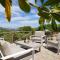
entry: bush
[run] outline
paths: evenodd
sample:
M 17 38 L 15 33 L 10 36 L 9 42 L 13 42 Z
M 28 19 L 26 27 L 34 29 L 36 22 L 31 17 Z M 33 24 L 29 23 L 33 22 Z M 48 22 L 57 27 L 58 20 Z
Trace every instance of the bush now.
M 7 32 L 3 34 L 4 39 L 9 42 L 13 42 L 13 34 L 11 32 Z
M 27 31 L 25 33 L 33 32 L 31 33 L 34 34 L 35 30 L 35 29 L 29 26 L 23 26 L 25 27 L 21 27 L 17 30 L 22 31 Z

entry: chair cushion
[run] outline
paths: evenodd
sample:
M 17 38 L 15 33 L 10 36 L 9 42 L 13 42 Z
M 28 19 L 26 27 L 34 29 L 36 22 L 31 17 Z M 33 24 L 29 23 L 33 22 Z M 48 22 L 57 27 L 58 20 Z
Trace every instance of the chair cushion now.
M 35 40 L 40 40 L 42 38 L 38 37 L 32 37 L 32 40 L 37 39 Z
M 5 41 L 2 45 L 3 53 L 5 56 L 9 55 L 22 51 L 26 50 L 24 49 L 20 48 L 20 46 L 13 43 L 12 44 L 8 42 Z

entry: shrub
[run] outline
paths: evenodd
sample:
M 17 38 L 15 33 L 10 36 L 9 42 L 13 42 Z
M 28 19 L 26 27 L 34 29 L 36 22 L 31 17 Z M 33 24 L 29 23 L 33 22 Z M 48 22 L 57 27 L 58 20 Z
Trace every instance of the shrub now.
M 7 32 L 5 33 L 4 34 L 4 39 L 9 42 L 13 42 L 13 34 L 11 32 Z
M 27 31 L 25 33 L 33 32 L 31 33 L 34 34 L 35 30 L 35 29 L 29 26 L 23 26 L 25 27 L 21 27 L 17 30 L 22 31 Z

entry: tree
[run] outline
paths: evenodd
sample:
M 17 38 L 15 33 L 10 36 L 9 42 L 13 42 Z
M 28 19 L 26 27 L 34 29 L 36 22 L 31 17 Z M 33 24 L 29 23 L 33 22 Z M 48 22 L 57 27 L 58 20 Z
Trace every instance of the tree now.
M 42 24 L 45 30 L 45 27 L 44 23 L 45 21 L 50 22 L 51 22 L 52 29 L 56 31 L 57 31 L 57 26 L 56 21 L 60 22 L 60 16 L 59 18 L 60 14 L 60 5 L 59 7 L 60 3 L 59 5 L 60 1 L 58 2 L 59 1 L 55 2 L 53 1 L 55 0 L 50 1 L 52 0 L 48 0 L 47 2 L 42 4 L 42 8 L 40 7 L 38 7 L 38 12 L 39 10 L 38 14 L 40 17 L 39 22 L 40 26 Z M 41 3 L 42 3 L 42 2 L 41 1 Z
M 27 33 L 32 32 L 33 35 L 35 31 L 35 29 L 29 26 L 26 26 L 18 28 L 19 31 L 22 31 Z

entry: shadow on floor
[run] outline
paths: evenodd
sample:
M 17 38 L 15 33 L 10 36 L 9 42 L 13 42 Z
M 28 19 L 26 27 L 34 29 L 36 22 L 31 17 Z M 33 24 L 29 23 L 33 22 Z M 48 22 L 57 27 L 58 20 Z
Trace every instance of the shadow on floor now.
M 53 47 L 47 47 L 47 49 L 55 53 L 57 53 L 57 49 Z M 46 47 L 45 46 L 45 48 L 46 48 Z
M 27 60 L 28 59 L 29 60 L 30 57 L 31 59 L 32 53 L 32 52 L 29 53 L 22 56 L 20 56 L 16 58 L 6 59 L 9 60 L 18 60 L 22 59 L 23 60 Z M 35 51 L 35 54 L 39 52 L 40 51 Z M 27 58 L 27 59 L 25 58 L 26 56 Z M 23 59 L 24 57 L 25 59 Z

